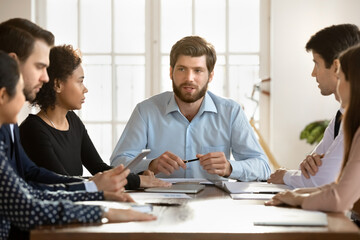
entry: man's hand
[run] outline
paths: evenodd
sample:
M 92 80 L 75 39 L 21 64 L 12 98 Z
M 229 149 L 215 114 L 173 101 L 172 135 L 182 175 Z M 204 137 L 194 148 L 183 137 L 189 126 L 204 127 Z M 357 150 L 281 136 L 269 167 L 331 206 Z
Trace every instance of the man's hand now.
M 286 169 L 282 168 L 280 168 L 270 175 L 270 178 L 266 181 L 269 183 L 280 184 L 284 184 L 284 179 L 283 181 L 284 176 L 287 171 Z
M 181 167 L 186 170 L 186 165 L 181 158 L 180 158 L 174 154 L 168 151 L 161 155 L 157 158 L 151 161 L 149 165 L 149 170 L 157 174 L 160 172 L 164 173 L 168 175 L 172 174 L 175 170 L 178 170 L 180 166 Z
M 324 157 L 324 154 L 320 155 L 313 153 L 312 155 L 308 155 L 302 162 L 300 165 L 300 168 L 303 175 L 308 179 L 310 178 L 310 175 L 314 176 L 318 171 L 318 167 L 322 165 L 322 160 L 320 159 Z
M 124 186 L 128 183 L 126 178 L 130 172 L 129 168 L 124 171 L 124 167 L 122 164 L 117 167 L 110 170 L 98 173 L 91 178 L 89 180 L 94 182 L 96 185 L 99 191 L 119 192 L 123 192 L 125 190 Z
M 223 177 L 229 177 L 232 172 L 232 168 L 230 163 L 226 158 L 224 153 L 222 152 L 212 152 L 204 155 L 200 154 L 195 155 L 199 158 L 200 164 L 203 168 L 205 170 L 209 173 L 212 174 L 216 174 Z
M 121 192 L 110 192 L 104 191 L 104 196 L 105 200 L 110 201 L 130 202 L 135 202 L 129 194 Z

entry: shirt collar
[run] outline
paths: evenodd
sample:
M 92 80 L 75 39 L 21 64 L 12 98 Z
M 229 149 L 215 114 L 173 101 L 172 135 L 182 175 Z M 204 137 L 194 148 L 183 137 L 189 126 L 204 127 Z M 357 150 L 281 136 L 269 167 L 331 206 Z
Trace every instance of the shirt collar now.
M 201 106 L 197 115 L 200 115 L 204 113 L 205 112 L 212 112 L 217 113 L 217 109 L 214 102 L 208 92 L 207 92 L 201 105 Z M 174 93 L 172 93 L 172 94 L 169 101 L 167 105 L 165 114 L 167 115 L 169 113 L 177 111 L 180 113 L 180 111 L 175 99 Z
M 339 109 L 342 115 L 343 114 L 344 114 L 345 109 L 343 107 L 339 107 L 341 108 Z

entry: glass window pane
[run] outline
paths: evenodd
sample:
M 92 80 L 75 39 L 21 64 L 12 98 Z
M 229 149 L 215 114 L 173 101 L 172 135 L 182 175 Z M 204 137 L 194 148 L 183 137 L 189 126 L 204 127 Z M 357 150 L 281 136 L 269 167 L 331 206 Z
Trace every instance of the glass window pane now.
M 251 117 L 256 109 L 257 103 L 249 98 L 251 97 L 254 84 L 259 83 L 259 78 L 258 74 L 259 70 L 259 65 L 254 63 L 255 64 L 243 64 L 237 61 L 230 61 L 229 72 L 229 97 L 240 103 L 244 108 L 244 110 L 248 117 Z M 248 56 L 248 62 L 254 61 L 254 56 Z M 229 60 L 239 60 L 238 55 L 234 58 L 229 58 Z M 242 61 L 245 61 L 246 56 L 242 56 Z
M 50 31 L 55 35 L 55 45 L 70 44 L 74 46 L 74 48 L 78 48 L 78 41 L 77 34 L 78 36 L 77 19 L 77 1 L 69 0 L 57 1 L 59 0 L 47 0 L 47 19 L 46 28 Z M 60 17 L 65 16 L 67 17 Z
M 88 93 L 84 94 L 86 98 L 81 110 L 81 115 L 84 120 L 89 121 L 111 121 L 112 117 L 112 100 L 111 98 L 112 94 L 111 69 L 111 65 L 102 63 L 101 61 L 104 57 L 99 56 L 99 61 L 95 61 L 97 57 L 88 57 L 84 56 L 84 71 L 85 76 L 84 83 L 88 90 Z M 92 64 L 88 64 L 88 62 L 92 62 Z
M 204 38 L 209 42 L 213 44 L 217 52 L 225 52 L 225 48 L 226 40 L 225 42 L 226 32 L 225 33 L 226 27 L 225 23 L 226 19 L 225 15 L 226 9 L 226 1 L 212 0 L 195 0 L 195 34 L 200 36 Z
M 104 162 L 110 165 L 110 163 L 109 159 L 112 153 L 112 131 L 111 124 L 94 124 L 86 123 L 85 125 L 87 129 L 89 135 L 96 149 Z
M 112 59 L 111 61 L 111 56 L 106 55 L 94 56 L 85 55 L 82 59 L 82 63 L 86 65 L 95 65 L 100 64 L 100 65 L 104 64 L 107 65 L 111 65 Z
M 209 85 L 209 90 L 216 94 L 217 95 L 226 97 L 225 93 L 226 87 L 225 83 L 226 75 L 226 59 L 224 55 L 217 55 L 217 61 L 214 70 L 214 76 L 213 80 Z
M 219 96 L 225 96 L 225 85 L 224 81 L 225 77 L 226 67 L 224 64 L 216 64 L 214 70 L 214 77 L 212 81 L 212 82 L 209 83 L 209 87 L 208 87 L 210 91 Z
M 229 61 L 230 65 L 259 65 L 259 56 L 257 55 L 230 55 L 229 57 Z
M 83 52 L 99 53 L 104 52 L 111 52 L 111 0 L 79 0 L 80 2 L 80 47 Z
M 140 102 L 145 99 L 145 57 L 123 56 L 125 57 L 116 57 L 116 63 L 123 63 L 116 65 L 116 90 L 117 116 L 117 120 L 124 121 L 128 120 L 136 104 Z
M 169 53 L 172 46 L 179 40 L 184 37 L 192 34 L 192 0 L 162 0 L 161 3 L 161 53 Z
M 115 15 L 114 38 L 115 52 L 120 53 L 145 53 L 145 1 L 143 0 L 114 0 L 115 11 Z
M 116 137 L 115 135 L 116 142 L 116 144 L 119 139 L 125 128 L 126 124 L 127 123 L 120 123 L 122 124 L 117 124 L 116 127 Z
M 259 52 L 259 34 L 260 30 L 259 21 L 259 0 L 229 0 L 229 52 Z
M 162 57 L 161 74 L 162 79 L 161 84 L 161 92 L 167 91 L 171 91 L 173 90 L 172 85 L 172 81 L 169 75 L 170 71 L 170 61 L 169 56 L 164 56 Z

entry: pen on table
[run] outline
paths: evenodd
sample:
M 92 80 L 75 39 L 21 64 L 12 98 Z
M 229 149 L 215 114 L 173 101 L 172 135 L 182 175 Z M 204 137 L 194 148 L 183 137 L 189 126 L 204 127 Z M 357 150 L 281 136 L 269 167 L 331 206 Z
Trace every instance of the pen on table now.
M 260 192 L 254 192 L 251 194 L 275 194 L 280 193 L 278 191 L 272 192 L 268 192 L 264 191 L 266 192 L 258 191 Z
M 168 206 L 166 207 L 175 206 L 181 206 L 181 204 L 179 203 L 173 203 L 159 202 L 153 203 L 149 202 L 151 203 L 147 203 L 145 204 L 149 204 L 153 206 Z
M 194 161 L 198 161 L 199 159 L 200 158 L 196 158 L 194 159 L 188 160 L 184 160 L 184 163 L 193 162 Z

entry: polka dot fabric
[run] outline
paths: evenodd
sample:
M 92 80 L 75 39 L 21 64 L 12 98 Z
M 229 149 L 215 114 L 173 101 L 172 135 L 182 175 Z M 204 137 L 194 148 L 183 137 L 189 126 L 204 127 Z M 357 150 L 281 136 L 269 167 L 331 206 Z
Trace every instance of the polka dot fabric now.
M 56 191 L 58 192 L 44 191 L 34 189 L 30 186 L 21 178 L 17 175 L 10 165 L 4 152 L 4 144 L 1 140 L 0 145 L 0 239 L 7 239 L 11 223 L 23 230 L 29 230 L 37 226 L 45 224 L 62 224 L 74 222 L 86 223 L 99 222 L 101 221 L 102 212 L 100 206 L 75 205 L 73 201 L 80 201 L 103 200 L 104 196 L 102 192 L 86 192 L 82 191 L 74 192 Z

